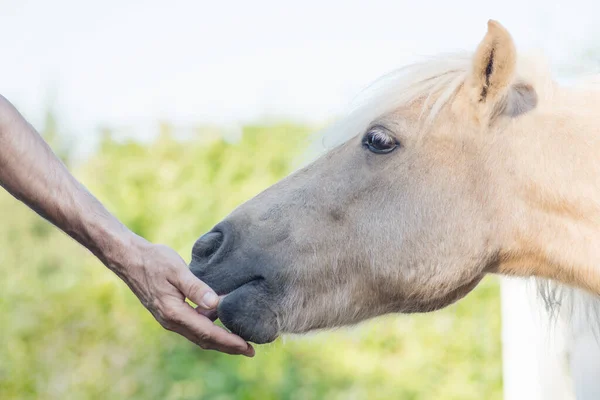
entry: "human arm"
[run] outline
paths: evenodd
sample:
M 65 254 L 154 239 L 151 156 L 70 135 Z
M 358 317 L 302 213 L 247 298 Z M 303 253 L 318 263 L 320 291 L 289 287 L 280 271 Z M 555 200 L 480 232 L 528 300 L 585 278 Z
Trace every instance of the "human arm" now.
M 107 211 L 101 203 L 79 182 L 74 178 L 41 137 L 8 100 L 0 95 L 0 185 L 14 196 L 83 245 L 123 280 L 163 327 L 178 333 L 205 349 L 212 349 L 232 354 L 254 355 L 254 350 L 244 340 L 215 325 L 211 322 L 218 299 L 212 290 L 192 274 L 177 253 L 165 246 L 152 244 L 129 230 Z M 197 311 L 184 301 L 186 297 L 200 306 Z

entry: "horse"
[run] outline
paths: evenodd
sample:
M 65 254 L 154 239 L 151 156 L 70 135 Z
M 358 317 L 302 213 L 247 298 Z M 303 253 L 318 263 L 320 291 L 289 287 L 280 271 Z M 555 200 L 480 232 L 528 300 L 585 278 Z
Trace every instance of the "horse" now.
M 377 80 L 348 114 L 325 132 L 332 144 L 326 153 L 243 204 L 194 243 L 190 270 L 223 297 L 218 307 L 218 317 L 229 330 L 254 343 L 267 343 L 286 333 L 299 333 L 353 324 L 384 314 L 428 312 L 443 308 L 463 298 L 488 274 L 540 278 L 542 295 L 553 305 L 583 296 L 590 299 L 588 310 L 599 316 L 600 272 L 600 115 L 593 105 L 600 103 L 600 91 L 589 85 L 564 87 L 554 81 L 549 70 L 541 61 L 518 54 L 512 36 L 500 23 L 490 20 L 484 37 L 473 53 L 442 54 L 402 68 Z

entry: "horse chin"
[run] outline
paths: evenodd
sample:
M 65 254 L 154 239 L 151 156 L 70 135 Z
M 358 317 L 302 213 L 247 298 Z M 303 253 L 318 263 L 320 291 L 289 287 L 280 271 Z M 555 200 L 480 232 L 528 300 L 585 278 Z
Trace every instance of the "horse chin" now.
M 233 333 L 243 338 L 244 340 L 258 344 L 263 344 L 272 342 L 278 337 L 279 333 L 276 315 L 272 310 L 268 299 L 265 293 L 265 281 L 260 279 L 250 282 L 236 289 L 223 298 L 218 307 L 218 316 L 223 325 Z
M 461 299 L 474 289 L 479 283 L 483 279 L 484 275 L 482 274 L 476 276 L 462 285 L 447 293 L 439 297 L 435 297 L 424 300 L 420 302 L 415 306 L 413 305 L 401 311 L 404 313 L 421 313 L 432 312 L 446 307 Z

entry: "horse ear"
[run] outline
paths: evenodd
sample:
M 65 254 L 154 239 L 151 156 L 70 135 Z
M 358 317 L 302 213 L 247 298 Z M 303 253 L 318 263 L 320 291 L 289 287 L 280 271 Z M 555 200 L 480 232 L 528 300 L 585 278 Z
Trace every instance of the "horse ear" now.
M 490 113 L 496 113 L 506 108 L 509 97 L 515 74 L 517 57 L 515 45 L 509 32 L 500 24 L 493 20 L 489 20 L 487 33 L 474 54 L 471 74 L 469 80 L 469 86 L 471 99 L 478 107 L 482 107 Z

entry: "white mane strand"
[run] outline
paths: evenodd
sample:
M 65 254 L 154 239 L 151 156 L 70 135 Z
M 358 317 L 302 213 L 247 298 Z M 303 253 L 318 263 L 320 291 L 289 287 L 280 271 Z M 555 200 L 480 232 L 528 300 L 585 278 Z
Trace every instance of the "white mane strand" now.
M 471 63 L 471 53 L 456 53 L 434 57 L 393 71 L 383 76 L 374 82 L 361 92 L 350 105 L 347 115 L 324 131 L 324 144 L 326 148 L 332 148 L 365 131 L 374 120 L 403 106 L 409 105 L 416 100 L 425 98 L 424 113 L 428 108 L 427 119 L 432 120 L 444 105 L 449 101 L 464 82 L 470 69 Z M 433 93 L 438 94 L 435 103 L 431 104 L 428 100 Z

